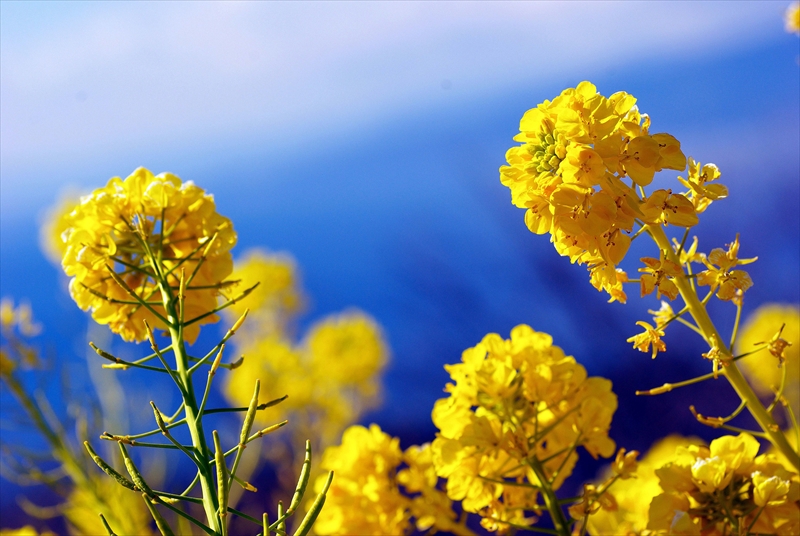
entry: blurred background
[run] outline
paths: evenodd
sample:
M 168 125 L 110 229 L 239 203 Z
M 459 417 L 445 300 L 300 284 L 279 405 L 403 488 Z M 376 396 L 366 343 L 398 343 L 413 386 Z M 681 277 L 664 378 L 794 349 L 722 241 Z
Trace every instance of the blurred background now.
M 506 336 L 520 322 L 549 333 L 593 375 L 609 376 L 621 401 L 610 434 L 622 447 L 644 450 L 667 430 L 711 439 L 717 433 L 696 423 L 687 407 L 692 403 L 705 415 L 728 414 L 738 403 L 729 387 L 712 383 L 653 398 L 636 398 L 633 392 L 706 372 L 702 341 L 680 325 L 667 332 L 668 353 L 653 361 L 624 342 L 659 304 L 653 295 L 640 301 L 631 290 L 628 305 L 610 304 L 589 285 L 587 271 L 558 256 L 546 237 L 531 235 L 497 175 L 524 111 L 587 79 L 605 96 L 621 90 L 637 96 L 640 109 L 652 117 L 652 131 L 676 135 L 686 155 L 718 165 L 731 196 L 705 212 L 696 230 L 702 251 L 724 246 L 741 233 L 741 257 L 760 257 L 749 269 L 756 285 L 746 295 L 745 314 L 764 302 L 800 302 L 800 48 L 797 36 L 785 32 L 783 18 L 788 2 L 437 2 L 371 3 L 323 2 L 0 2 L 0 13 L 0 295 L 29 300 L 44 331 L 37 341 L 44 355 L 54 357 L 53 384 L 64 371 L 77 383 L 102 372 L 96 355 L 87 360 L 87 319 L 70 300 L 65 275 L 40 252 L 38 231 L 46 210 L 66 192 L 88 192 L 143 165 L 156 173 L 168 170 L 214 194 L 219 212 L 231 218 L 240 237 L 234 256 L 255 245 L 289 253 L 296 259 L 310 301 L 300 325 L 353 306 L 369 313 L 382 325 L 393 358 L 384 373 L 383 405 L 360 419 L 401 438 L 402 447 L 431 440 L 436 432 L 429 415 L 448 378 L 443 368 L 490 331 Z M 155 386 L 148 375 L 128 372 L 121 380 L 131 408 L 144 408 Z M 22 515 L 15 499 L 21 488 L 3 479 L 0 514 L 5 523 Z M 573 488 L 594 475 L 599 466 L 588 460 L 571 480 Z M 714 304 L 714 313 L 729 330 L 735 311 L 730 304 Z M 213 344 L 223 329 L 207 326 L 196 345 Z M 108 346 L 131 356 L 141 352 L 108 335 Z M 639 240 L 628 262 L 655 251 Z M 663 172 L 662 187 L 676 187 Z M 3 430 L 3 442 L 14 441 L 13 433 Z

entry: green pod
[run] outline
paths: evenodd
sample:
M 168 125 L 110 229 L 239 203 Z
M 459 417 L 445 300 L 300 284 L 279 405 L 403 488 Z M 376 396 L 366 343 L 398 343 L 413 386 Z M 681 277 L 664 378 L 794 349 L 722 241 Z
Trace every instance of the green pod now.
M 260 388 L 260 380 L 257 379 L 255 385 L 254 392 L 252 397 L 245 417 L 240 435 L 240 440 L 239 442 L 242 448 L 246 445 L 256 414 L 258 406 L 258 400 Z
M 127 470 L 134 484 L 144 493 L 148 496 L 153 496 L 153 492 L 144 480 L 141 474 L 133 461 L 130 457 L 123 443 L 119 443 L 121 454 Z
M 114 532 L 105 518 L 103 514 L 99 514 L 100 517 L 103 525 L 106 532 L 107 536 L 118 536 Z
M 227 514 L 228 496 L 228 472 L 224 457 L 224 452 L 221 447 L 218 433 L 215 429 L 212 433 L 214 442 L 218 492 L 219 508 L 219 516 L 224 519 Z
M 87 440 L 84 444 L 91 457 L 101 470 L 102 470 L 108 475 L 116 480 L 121 485 L 133 491 L 138 491 L 134 483 L 129 480 L 119 473 L 114 469 L 98 455 L 96 453 Z
M 292 498 L 287 512 L 291 515 L 299 506 L 308 484 L 310 476 L 311 456 L 311 447 L 310 442 L 308 439 L 306 442 L 305 458 L 301 470 L 295 492 Z
M 325 503 L 327 491 L 329 490 L 333 477 L 333 471 L 330 471 L 324 487 L 324 488 L 316 498 L 301 523 L 298 527 L 293 536 L 306 536 L 310 531 Z
M 142 497 L 155 522 L 158 529 L 163 536 L 175 536 L 174 533 L 166 521 L 160 513 L 151 502 L 148 496 L 143 493 Z

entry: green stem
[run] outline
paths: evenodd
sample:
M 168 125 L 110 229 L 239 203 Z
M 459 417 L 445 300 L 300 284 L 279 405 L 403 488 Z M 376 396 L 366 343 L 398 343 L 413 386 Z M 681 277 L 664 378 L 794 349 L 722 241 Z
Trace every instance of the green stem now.
M 791 446 L 773 418 L 766 410 L 755 393 L 738 368 L 736 363 L 731 360 L 721 371 L 728 380 L 742 401 L 746 402 L 748 409 L 770 441 L 792 464 L 800 472 L 800 457 Z M 724 345 L 724 339 L 720 336 L 705 307 L 700 300 L 697 294 L 685 278 L 678 277 L 673 280 L 678 289 L 698 327 L 708 341 L 718 341 L 719 345 Z M 663 229 L 656 225 L 648 225 L 648 231 L 660 249 L 664 251 L 671 261 L 679 265 L 679 260 L 672 247 Z M 728 348 L 723 349 L 729 356 L 733 356 Z
M 550 514 L 556 534 L 563 536 L 569 536 L 570 532 L 568 523 L 565 517 L 558 499 L 550 484 L 544 469 L 540 462 L 536 457 L 528 458 L 527 462 L 536 475 L 541 485 L 539 490 L 543 497 L 548 511 Z

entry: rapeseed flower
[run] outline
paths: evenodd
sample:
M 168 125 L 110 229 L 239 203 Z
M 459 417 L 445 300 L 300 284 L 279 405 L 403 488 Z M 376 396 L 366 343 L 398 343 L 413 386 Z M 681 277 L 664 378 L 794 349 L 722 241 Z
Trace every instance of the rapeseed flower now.
M 730 245 L 726 251 L 721 248 L 714 248 L 703 262 L 708 269 L 697 274 L 697 284 L 703 286 L 710 286 L 710 292 L 717 291 L 717 297 L 721 300 L 728 301 L 736 297 L 738 290 L 744 292 L 754 284 L 747 271 L 735 269 L 736 266 L 748 264 L 754 262 L 758 258 L 738 259 L 739 246 L 739 234 Z
M 237 282 L 234 291 L 259 285 L 246 296 L 225 309 L 225 314 L 232 323 L 248 310 L 248 319 L 241 328 L 247 331 L 251 331 L 262 337 L 268 334 L 282 334 L 286 332 L 288 325 L 302 309 L 305 300 L 299 281 L 299 275 L 294 259 L 287 254 L 273 253 L 260 249 L 252 249 L 245 252 L 242 259 L 235 262 L 233 271 L 229 280 Z
M 666 345 L 661 339 L 665 334 L 661 326 L 654 327 L 648 323 L 643 321 L 638 321 L 635 323 L 644 329 L 644 332 L 628 338 L 626 342 L 633 343 L 633 347 L 638 350 L 646 353 L 652 347 L 652 358 L 655 359 L 658 353 L 666 351 Z
M 582 82 L 576 87 L 567 89 L 551 101 L 547 100 L 525 113 L 520 123 L 520 133 L 513 138 L 522 145 L 507 150 L 506 159 L 509 165 L 500 167 L 501 182 L 511 190 L 512 204 L 526 209 L 525 224 L 536 234 L 549 233 L 558 253 L 590 268 L 592 285 L 609 293 L 612 301 L 625 301 L 626 297 L 622 288 L 623 278 L 617 276 L 617 266 L 627 254 L 635 221 L 690 226 L 697 224 L 697 214 L 691 200 L 663 189 L 648 198 L 638 196 L 636 189 L 651 184 L 655 173 L 664 169 L 685 170 L 686 159 L 676 138 L 666 133 L 649 134 L 650 119 L 638 110 L 635 97 L 621 91 L 607 98 L 599 94 L 590 82 Z
M 677 447 L 675 459 L 655 471 L 663 492 L 654 497 L 650 505 L 647 528 L 658 533 L 673 531 L 680 525 L 682 534 L 726 534 L 729 527 L 736 526 L 756 534 L 800 534 L 800 482 L 796 473 L 788 471 L 771 455 L 758 455 L 759 444 L 751 435 L 743 433 L 737 436 L 724 436 L 711 442 L 709 447 L 699 446 Z
M 62 265 L 70 279 L 70 293 L 80 308 L 90 310 L 94 319 L 129 341 L 142 341 L 146 337 L 145 320 L 154 327 L 168 327 L 158 318 L 165 315 L 156 278 L 163 277 L 174 287 L 178 287 L 181 267 L 189 274 L 196 272 L 186 291 L 184 315 L 187 322 L 198 319 L 184 328 L 184 337 L 190 342 L 196 338 L 200 325 L 218 320 L 212 312 L 217 308 L 219 290 L 232 269 L 230 250 L 237 240 L 230 220 L 217 213 L 213 198 L 191 182 L 183 182 L 170 172 L 155 176 L 145 168 L 139 168 L 125 179 L 114 177 L 104 186 L 81 198 L 80 204 L 63 217 L 68 224 L 61 236 L 65 247 Z M 109 275 L 111 269 L 118 278 L 149 306 L 143 306 Z M 157 259 L 155 268 L 151 256 Z
M 488 530 L 504 530 L 509 527 L 503 521 L 530 526 L 536 519 L 525 513 L 534 509 L 538 494 L 534 488 L 542 484 L 539 478 L 547 478 L 556 490 L 572 470 L 577 459 L 576 447 L 583 446 L 593 457 L 613 455 L 615 444 L 608 436 L 611 418 L 616 408 L 616 397 L 611 391 L 611 382 L 602 378 L 588 378 L 585 369 L 555 345 L 549 335 L 537 332 L 521 324 L 512 330 L 510 339 L 505 340 L 496 334 L 489 334 L 476 346 L 463 352 L 462 363 L 444 366 L 455 383 L 448 383 L 445 389 L 451 396 L 435 403 L 432 418 L 439 431 L 432 445 L 433 459 L 438 475 L 447 479 L 447 493 L 450 499 L 459 500 L 466 511 L 480 513 Z M 530 460 L 537 460 L 542 469 L 537 477 Z

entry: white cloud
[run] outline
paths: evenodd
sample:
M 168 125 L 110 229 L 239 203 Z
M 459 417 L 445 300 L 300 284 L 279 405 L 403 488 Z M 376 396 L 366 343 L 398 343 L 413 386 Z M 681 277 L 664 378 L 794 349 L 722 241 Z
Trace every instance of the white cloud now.
M 691 54 L 711 54 L 780 32 L 782 3 L 765 10 L 763 2 L 712 3 L 612 2 L 505 2 L 479 3 L 435 2 L 313 3 L 233 2 L 109 3 L 82 4 L 74 14 L 62 7 L 40 24 L 19 5 L 11 12 L 5 7 L 0 52 L 0 147 L 4 172 L 57 159 L 64 165 L 102 153 L 144 152 L 194 144 L 200 149 L 253 136 L 277 145 L 301 142 L 323 143 L 355 130 L 435 105 L 443 99 L 442 81 L 452 83 L 451 98 L 472 98 L 528 84 L 535 85 L 565 74 L 581 79 L 584 73 L 645 58 L 673 58 Z

